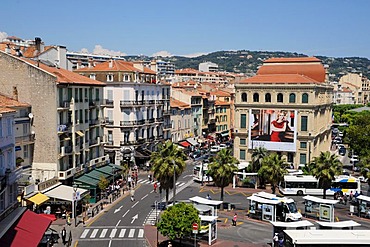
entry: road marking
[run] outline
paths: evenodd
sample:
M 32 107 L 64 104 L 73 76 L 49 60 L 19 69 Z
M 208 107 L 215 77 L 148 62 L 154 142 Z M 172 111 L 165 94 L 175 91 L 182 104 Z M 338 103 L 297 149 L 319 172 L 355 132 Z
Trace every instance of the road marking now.
M 102 238 L 104 238 L 108 230 L 109 229 L 103 229 L 99 237 Z
M 91 238 L 95 238 L 97 234 L 99 229 L 94 229 L 90 237 Z
M 136 215 L 132 217 L 131 225 L 137 218 L 138 220 L 138 214 L 136 214 Z
M 119 220 L 116 225 L 115 227 L 117 227 L 121 221 L 122 220 Z
M 145 199 L 148 195 L 148 194 L 144 196 L 140 199 L 142 200 Z
M 134 236 L 135 230 L 136 229 L 130 229 L 130 231 L 128 237 L 131 238 Z
M 123 238 L 125 234 L 126 230 L 127 229 L 121 229 L 119 236 L 119 238 Z
M 125 217 L 130 210 L 125 211 L 127 212 L 121 217 Z
M 138 238 L 143 238 L 144 234 L 144 229 L 139 229 Z
M 117 231 L 117 229 L 112 229 L 111 233 L 110 234 L 110 238 L 114 238 Z
M 85 229 L 80 238 L 85 238 L 90 230 L 91 229 Z
M 140 202 L 138 201 L 133 205 L 130 207 L 133 208 Z

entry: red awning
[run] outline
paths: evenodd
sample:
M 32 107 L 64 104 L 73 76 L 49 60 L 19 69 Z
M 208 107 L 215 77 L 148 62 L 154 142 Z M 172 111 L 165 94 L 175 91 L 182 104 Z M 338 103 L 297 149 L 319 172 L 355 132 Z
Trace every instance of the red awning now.
M 56 216 L 53 214 L 38 214 L 41 216 L 46 217 L 46 218 L 51 220 L 54 221 L 56 220 Z
M 180 142 L 179 144 L 184 147 L 188 147 L 192 145 L 188 142 L 186 141 L 182 141 L 184 142 Z
M 0 240 L 0 246 L 5 247 L 38 246 L 45 232 L 50 225 L 52 221 L 47 218 L 37 214 L 29 210 L 27 210 L 20 218 L 15 225 L 10 228 Z

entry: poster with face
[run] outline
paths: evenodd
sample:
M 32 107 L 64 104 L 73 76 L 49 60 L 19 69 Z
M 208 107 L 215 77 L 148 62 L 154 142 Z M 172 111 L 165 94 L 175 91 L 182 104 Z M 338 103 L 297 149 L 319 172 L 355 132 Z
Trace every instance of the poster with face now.
M 295 110 L 262 109 L 250 109 L 249 116 L 249 148 L 253 149 L 259 147 L 263 147 L 268 150 L 275 151 L 279 151 L 296 152 L 297 127 L 297 111 Z

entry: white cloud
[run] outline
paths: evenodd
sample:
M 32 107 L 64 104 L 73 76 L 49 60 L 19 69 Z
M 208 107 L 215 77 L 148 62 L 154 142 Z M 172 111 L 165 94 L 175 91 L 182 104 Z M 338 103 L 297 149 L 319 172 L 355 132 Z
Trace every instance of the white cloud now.
M 120 51 L 109 50 L 109 49 L 104 48 L 100 45 L 95 45 L 95 47 L 92 53 L 94 54 L 101 55 L 118 56 L 126 56 L 127 54 Z M 82 53 L 89 53 L 88 49 L 87 48 L 83 48 L 79 51 Z
M 5 32 L 0 32 L 0 42 L 4 39 L 8 37 L 8 34 Z
M 158 52 L 157 52 L 153 54 L 152 53 L 152 57 L 160 56 L 163 57 L 171 57 L 174 55 L 172 54 L 167 51 L 160 51 Z
M 185 55 L 182 55 L 182 56 L 190 58 L 193 58 L 208 54 L 209 53 L 205 53 L 199 52 L 198 53 L 194 53 Z

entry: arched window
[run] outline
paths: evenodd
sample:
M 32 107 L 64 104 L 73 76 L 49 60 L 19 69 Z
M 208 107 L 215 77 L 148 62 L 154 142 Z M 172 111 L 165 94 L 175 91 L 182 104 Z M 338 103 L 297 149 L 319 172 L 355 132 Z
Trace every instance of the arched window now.
M 216 119 L 216 122 L 219 122 L 219 117 L 217 115 Z
M 308 94 L 307 93 L 303 93 L 302 96 L 302 103 L 308 103 Z
M 224 116 L 224 122 L 228 121 L 227 120 L 227 116 Z
M 289 96 L 289 103 L 295 103 L 296 101 L 296 95 L 293 93 L 292 92 Z
M 282 93 L 278 93 L 277 96 L 277 102 L 281 102 L 282 104 L 283 100 L 283 94 Z
M 271 102 L 271 94 L 270 93 L 266 93 L 265 96 L 265 102 Z
M 242 93 L 241 98 L 242 102 L 247 102 L 247 94 L 246 93 Z
M 253 102 L 259 102 L 259 94 L 258 93 L 254 93 L 253 96 Z

